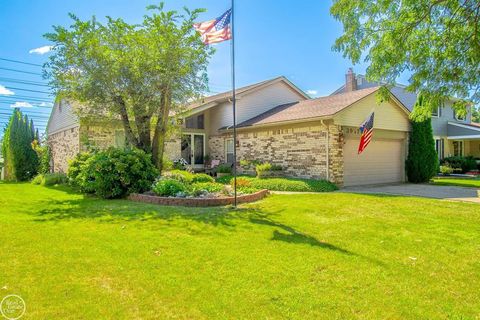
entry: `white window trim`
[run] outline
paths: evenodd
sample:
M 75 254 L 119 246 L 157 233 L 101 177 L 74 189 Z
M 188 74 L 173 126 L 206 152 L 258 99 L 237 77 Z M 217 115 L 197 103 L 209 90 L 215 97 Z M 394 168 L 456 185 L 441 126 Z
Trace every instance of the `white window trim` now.
M 189 132 L 182 132 L 182 135 L 190 135 L 191 149 L 192 153 L 192 157 L 190 166 L 195 167 L 195 166 L 199 167 L 204 166 L 205 162 L 205 160 L 203 160 L 204 163 L 202 164 L 195 164 L 194 161 L 194 152 L 195 148 L 194 135 L 202 135 L 203 137 L 203 154 L 205 158 L 206 152 L 206 137 L 205 133 Z
M 459 156 L 463 157 L 465 154 L 465 145 L 464 140 L 456 140 L 452 141 L 452 150 L 454 157 L 455 155 L 455 149 L 453 145 L 454 142 L 460 142 L 461 144 L 461 152 Z
M 235 147 L 234 143 L 233 138 L 227 138 L 226 140 L 225 138 L 224 151 L 224 158 L 226 163 L 228 158 L 228 154 L 229 152 L 228 153 L 227 143 L 229 141 L 231 141 L 233 145 L 234 150 L 235 148 Z M 232 154 L 234 153 L 233 151 Z
M 435 116 L 432 112 L 432 117 L 435 118 L 439 118 L 441 117 L 441 113 L 440 106 L 438 106 L 437 109 L 437 113 Z

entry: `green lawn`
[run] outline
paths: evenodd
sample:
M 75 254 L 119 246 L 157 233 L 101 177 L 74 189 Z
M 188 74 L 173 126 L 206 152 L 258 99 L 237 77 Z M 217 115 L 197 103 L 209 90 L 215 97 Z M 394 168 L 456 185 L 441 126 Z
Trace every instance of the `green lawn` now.
M 65 188 L 49 188 L 27 184 L 0 184 L 0 298 L 8 294 L 20 294 L 28 304 L 25 319 L 352 319 L 473 319 L 480 317 L 480 206 L 473 204 L 404 197 L 327 193 L 311 195 L 273 195 L 260 202 L 242 206 L 238 211 L 225 208 L 191 209 L 144 205 L 123 200 L 98 200 L 73 193 Z
M 433 185 L 452 186 L 471 187 L 476 188 L 480 188 L 480 180 L 479 178 L 475 179 L 469 179 L 449 178 L 442 178 L 438 179 L 433 179 Z

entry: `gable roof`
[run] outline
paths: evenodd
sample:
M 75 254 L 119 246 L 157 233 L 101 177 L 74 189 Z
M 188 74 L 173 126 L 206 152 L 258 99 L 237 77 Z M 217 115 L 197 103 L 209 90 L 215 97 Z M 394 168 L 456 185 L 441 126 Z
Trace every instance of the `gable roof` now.
M 354 103 L 378 91 L 380 87 L 378 86 L 345 93 L 291 103 L 277 106 L 264 113 L 241 123 L 236 127 L 245 127 L 270 124 L 288 121 L 305 120 L 313 118 L 327 118 L 332 116 L 348 107 Z
M 290 88 L 301 96 L 306 99 L 311 99 L 308 95 L 299 88 L 285 77 L 280 75 L 279 77 L 238 88 L 237 87 L 235 91 L 237 99 L 243 96 L 265 87 L 279 82 L 283 82 L 287 84 Z M 218 104 L 222 102 L 228 101 L 232 96 L 232 90 L 220 93 L 206 97 L 194 102 L 188 106 L 187 105 L 187 110 L 195 112 L 203 111 Z

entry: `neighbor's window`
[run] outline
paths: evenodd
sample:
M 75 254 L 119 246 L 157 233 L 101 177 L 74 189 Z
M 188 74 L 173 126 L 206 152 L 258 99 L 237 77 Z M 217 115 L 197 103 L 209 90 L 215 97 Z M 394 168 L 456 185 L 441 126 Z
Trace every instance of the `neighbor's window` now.
M 464 152 L 464 148 L 463 141 L 453 141 L 453 152 L 454 156 L 463 156 Z
M 115 130 L 115 139 L 114 143 L 115 147 L 120 148 L 124 148 L 125 146 L 125 141 L 126 139 L 124 130 Z
M 225 158 L 227 163 L 233 163 L 234 161 L 234 146 L 233 139 L 226 139 L 225 142 L 225 154 L 226 154 Z
M 439 160 L 443 159 L 444 155 L 444 140 L 442 139 L 435 139 L 435 147 Z
M 204 129 L 204 115 L 202 114 L 198 115 L 195 115 L 187 118 L 185 122 L 186 129 L 187 128 L 194 129 Z

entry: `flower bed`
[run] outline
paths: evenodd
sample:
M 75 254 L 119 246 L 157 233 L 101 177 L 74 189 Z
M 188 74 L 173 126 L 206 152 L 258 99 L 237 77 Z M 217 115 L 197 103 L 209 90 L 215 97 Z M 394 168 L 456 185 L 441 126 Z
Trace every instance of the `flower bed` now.
M 199 198 L 191 198 L 169 197 L 164 197 L 147 194 L 132 194 L 127 198 L 130 200 L 139 202 L 163 205 L 172 206 L 204 207 L 213 206 L 219 206 L 230 205 L 234 204 L 234 197 L 228 196 L 229 197 Z M 244 203 L 257 201 L 262 199 L 268 194 L 268 190 L 264 189 L 251 194 L 241 195 L 237 197 L 237 203 Z

